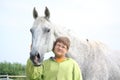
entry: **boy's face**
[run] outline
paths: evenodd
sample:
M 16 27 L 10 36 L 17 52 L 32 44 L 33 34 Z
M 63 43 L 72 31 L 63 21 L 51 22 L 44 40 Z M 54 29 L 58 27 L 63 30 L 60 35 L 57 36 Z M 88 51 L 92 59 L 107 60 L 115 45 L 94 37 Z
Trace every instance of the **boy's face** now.
M 66 45 L 65 45 L 61 42 L 57 42 L 54 48 L 54 52 L 56 57 L 61 58 L 61 57 L 65 57 L 65 53 L 66 54 L 68 50 Z

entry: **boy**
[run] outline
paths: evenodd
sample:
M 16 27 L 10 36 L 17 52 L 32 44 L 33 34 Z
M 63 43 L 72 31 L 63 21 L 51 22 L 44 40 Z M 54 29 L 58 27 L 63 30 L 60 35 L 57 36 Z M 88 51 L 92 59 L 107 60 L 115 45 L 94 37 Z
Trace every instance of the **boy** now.
M 30 76 L 29 80 L 82 80 L 82 75 L 80 69 L 78 65 L 73 59 L 69 58 L 66 57 L 66 55 L 69 49 L 70 45 L 70 40 L 66 37 L 61 37 L 57 38 L 53 45 L 53 49 L 52 50 L 55 55 L 55 57 L 52 57 L 42 62 L 42 65 L 38 67 L 38 66 L 36 67 L 32 65 L 28 66 L 27 68 L 30 70 L 32 70 L 30 75 L 28 77 Z M 37 64 L 37 59 L 36 62 Z

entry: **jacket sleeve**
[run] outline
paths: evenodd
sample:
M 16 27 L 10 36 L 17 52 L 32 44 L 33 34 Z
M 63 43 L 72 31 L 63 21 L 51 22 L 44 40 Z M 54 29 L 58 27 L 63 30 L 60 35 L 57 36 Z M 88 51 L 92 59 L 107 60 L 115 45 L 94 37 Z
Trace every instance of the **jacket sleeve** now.
M 42 77 L 42 66 L 34 66 L 31 60 L 29 58 L 27 61 L 26 68 L 26 72 L 27 80 L 42 80 L 41 75 Z
M 82 78 L 82 74 L 80 69 L 77 63 L 75 61 L 73 71 L 73 80 L 84 80 Z

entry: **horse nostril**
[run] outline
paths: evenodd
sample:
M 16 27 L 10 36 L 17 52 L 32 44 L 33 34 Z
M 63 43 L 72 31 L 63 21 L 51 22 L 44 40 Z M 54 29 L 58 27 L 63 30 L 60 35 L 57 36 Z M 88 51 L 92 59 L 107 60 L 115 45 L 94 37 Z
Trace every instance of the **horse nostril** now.
M 40 60 L 40 56 L 38 52 L 37 56 Z

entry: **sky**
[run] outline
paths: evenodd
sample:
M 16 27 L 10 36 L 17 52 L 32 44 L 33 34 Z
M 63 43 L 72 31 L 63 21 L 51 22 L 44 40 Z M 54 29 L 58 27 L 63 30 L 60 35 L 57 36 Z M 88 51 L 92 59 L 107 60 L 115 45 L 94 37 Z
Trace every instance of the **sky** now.
M 119 48 L 120 42 L 120 4 L 120 0 L 0 0 L 0 29 L 0 62 L 4 62 L 5 61 L 13 63 L 13 62 L 17 62 L 22 64 L 26 64 L 26 62 L 29 57 L 31 38 L 30 28 L 32 27 L 34 19 L 32 14 L 34 6 L 38 12 L 39 16 L 44 16 L 44 11 L 46 6 L 47 6 L 50 12 L 50 21 L 55 24 L 57 25 L 64 26 L 67 28 L 72 30 L 79 37 L 84 39 L 88 39 L 100 41 L 104 43 L 106 45 L 111 49 L 120 51 L 120 46 Z

